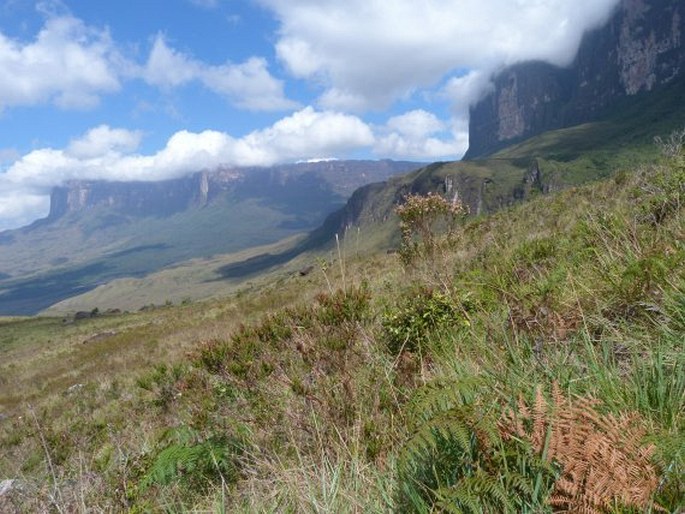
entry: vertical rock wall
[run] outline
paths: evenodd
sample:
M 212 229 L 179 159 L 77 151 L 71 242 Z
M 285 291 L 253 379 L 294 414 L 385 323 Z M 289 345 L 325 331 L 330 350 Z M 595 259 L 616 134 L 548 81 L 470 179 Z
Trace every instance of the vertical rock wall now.
M 594 120 L 604 111 L 621 99 L 645 92 L 650 92 L 681 77 L 685 68 L 685 48 L 682 37 L 685 27 L 685 4 L 680 0 L 623 0 L 608 23 L 602 28 L 589 32 L 584 37 L 574 62 L 567 68 L 561 68 L 542 62 L 521 63 L 505 70 L 494 78 L 494 90 L 471 109 L 470 128 L 470 146 L 466 159 L 486 155 L 507 145 L 545 131 Z

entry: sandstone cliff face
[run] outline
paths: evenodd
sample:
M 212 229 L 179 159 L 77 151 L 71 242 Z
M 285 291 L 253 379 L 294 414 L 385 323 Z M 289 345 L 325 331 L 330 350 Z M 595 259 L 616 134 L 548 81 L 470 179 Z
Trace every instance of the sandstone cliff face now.
M 238 198 L 250 198 L 287 205 L 292 204 L 298 208 L 308 205 L 313 208 L 325 210 L 343 202 L 355 189 L 370 182 L 385 180 L 391 175 L 417 168 L 419 163 L 387 161 L 335 161 L 289 164 L 265 168 L 222 168 L 211 171 L 204 171 L 178 179 L 155 182 L 72 181 L 53 189 L 51 196 L 51 206 L 47 222 L 56 220 L 70 213 L 86 213 L 89 209 L 102 208 L 131 217 L 157 216 L 164 217 L 192 208 L 202 208 L 229 190 Z
M 72 181 L 62 186 L 54 188 L 51 194 L 51 205 L 48 220 L 55 220 L 69 213 L 80 212 L 97 207 L 106 207 L 118 212 L 133 216 L 166 216 L 185 209 L 194 204 L 203 204 L 207 201 L 208 186 L 206 174 L 199 173 L 189 177 L 180 179 L 155 182 L 116 182 L 94 181 Z
M 470 128 L 470 147 L 465 157 L 472 158 L 486 155 L 507 145 L 532 136 L 544 131 L 591 121 L 623 99 L 647 92 L 653 92 L 685 75 L 685 46 L 681 40 L 685 29 L 685 4 L 680 0 L 622 0 L 609 22 L 603 27 L 586 34 L 573 63 L 567 69 L 540 62 L 522 63 L 506 69 L 494 79 L 495 89 L 471 109 Z

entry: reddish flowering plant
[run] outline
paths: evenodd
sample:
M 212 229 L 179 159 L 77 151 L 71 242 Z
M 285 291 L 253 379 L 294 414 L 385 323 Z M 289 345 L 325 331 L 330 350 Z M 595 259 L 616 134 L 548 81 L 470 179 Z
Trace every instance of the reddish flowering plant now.
M 435 192 L 424 195 L 409 194 L 404 198 L 404 202 L 394 210 L 400 219 L 401 240 L 400 257 L 405 267 L 411 267 L 420 262 L 433 266 L 439 253 L 454 241 L 455 232 L 458 221 L 468 212 L 460 202 L 451 202 Z

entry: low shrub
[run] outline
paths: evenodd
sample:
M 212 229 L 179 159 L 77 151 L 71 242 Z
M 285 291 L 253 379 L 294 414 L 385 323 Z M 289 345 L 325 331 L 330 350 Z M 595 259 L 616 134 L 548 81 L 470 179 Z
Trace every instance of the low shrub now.
M 468 322 L 462 305 L 446 294 L 427 287 L 412 288 L 407 294 L 401 297 L 397 304 L 387 309 L 381 320 L 384 338 L 391 354 L 397 355 L 403 351 L 409 351 L 414 352 L 424 350 L 429 343 L 430 339 L 438 330 L 458 326 L 467 326 Z

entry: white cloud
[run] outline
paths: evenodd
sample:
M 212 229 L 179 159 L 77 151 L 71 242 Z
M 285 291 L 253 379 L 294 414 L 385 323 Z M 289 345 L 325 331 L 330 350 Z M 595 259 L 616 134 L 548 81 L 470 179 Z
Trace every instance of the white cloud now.
M 16 160 L 20 157 L 19 152 L 14 148 L 0 148 L 0 165 L 4 164 L 2 163 L 12 162 Z
M 90 130 L 83 136 L 71 141 L 66 151 L 69 154 L 77 158 L 91 158 L 101 156 L 111 152 L 117 152 L 128 153 L 136 150 L 140 143 L 142 136 L 141 131 L 131 131 L 123 129 L 113 129 L 106 125 L 102 125 Z
M 337 0 L 260 0 L 275 13 L 281 24 L 276 48 L 280 58 L 294 76 L 321 82 L 325 88 L 320 103 L 330 108 L 383 108 L 395 100 L 422 88 L 432 87 L 452 75 L 461 75 L 466 68 L 489 73 L 501 66 L 528 59 L 542 59 L 560 65 L 570 63 L 585 30 L 604 21 L 619 0 L 427 0 L 420 2 L 412 0 L 398 0 L 391 2 L 352 0 L 342 3 Z
M 234 99 L 235 104 L 240 107 L 252 110 L 284 110 L 293 108 L 298 105 L 284 97 L 283 82 L 272 77 L 268 70 L 268 65 L 265 59 L 253 57 L 241 64 L 210 67 L 206 68 L 201 75 L 201 80 L 209 89 Z
M 135 154 L 141 139 L 140 132 L 111 128 L 105 125 L 94 128 L 81 137 L 72 140 L 66 149 L 45 148 L 32 151 L 14 162 L 0 177 L 0 229 L 19 226 L 47 214 L 49 193 L 52 187 L 73 179 L 126 180 L 154 181 L 178 177 L 204 169 L 211 169 L 223 165 L 248 166 L 270 165 L 279 162 L 295 161 L 332 155 L 341 156 L 361 148 L 370 148 L 375 140 L 371 128 L 355 116 L 329 111 L 316 111 L 310 106 L 278 121 L 268 128 L 255 131 L 241 138 L 235 138 L 223 132 L 208 130 L 198 133 L 179 131 L 170 137 L 164 148 L 151 155 Z
M 119 58 L 108 33 L 85 26 L 81 21 L 69 16 L 49 18 L 33 42 L 25 43 L 15 41 L 0 33 L 0 110 L 8 107 L 52 102 L 63 108 L 88 108 L 97 104 L 101 94 L 117 91 L 121 86 L 115 69 Z
M 410 136 L 416 138 L 422 138 L 428 135 L 444 130 L 445 124 L 441 121 L 433 114 L 421 109 L 408 112 L 402 115 L 396 116 L 389 119 L 386 124 L 389 128 L 398 132 L 403 135 Z
M 362 94 L 355 93 L 333 87 L 331 87 L 322 94 L 319 99 L 319 103 L 325 108 L 339 109 L 351 111 L 356 111 L 360 112 L 366 110 L 369 106 L 369 99 Z
M 459 125 L 456 120 L 449 124 L 440 120 L 433 114 L 423 110 L 415 110 L 390 118 L 380 130 L 382 134 L 377 139 L 374 150 L 377 155 L 426 160 L 451 159 L 460 158 L 466 151 L 468 144 L 468 134 L 464 124 Z
M 145 81 L 152 85 L 163 88 L 169 88 L 183 85 L 196 79 L 200 73 L 203 67 L 201 63 L 182 53 L 176 51 L 167 45 L 163 36 L 159 33 L 155 39 L 154 43 L 147 62 L 143 71 L 143 77 Z
M 169 47 L 163 35 L 157 34 L 149 58 L 142 72 L 143 79 L 150 84 L 164 89 L 178 87 L 194 81 L 198 82 L 214 92 L 230 99 L 236 106 L 252 110 L 268 111 L 293 109 L 297 107 L 296 103 L 285 98 L 283 81 L 275 79 L 268 71 L 268 65 L 265 59 L 253 57 L 240 64 L 227 63 L 222 65 L 214 66 L 202 62 L 187 54 Z
M 32 192 L 31 190 L 13 189 L 10 191 L 4 191 L 0 186 L 0 231 L 7 229 L 24 226 L 30 223 L 39 217 L 47 215 L 49 211 L 50 201 L 49 197 L 44 194 Z
M 454 112 L 465 117 L 468 113 L 468 107 L 478 102 L 484 95 L 490 91 L 493 86 L 490 80 L 489 74 L 479 70 L 473 70 L 465 75 L 451 78 L 441 90 L 440 95 L 446 98 L 451 102 Z
M 101 95 L 121 91 L 123 81 L 141 78 L 150 85 L 164 89 L 171 89 L 195 82 L 228 99 L 238 107 L 253 110 L 287 110 L 297 108 L 298 104 L 285 97 L 284 82 L 270 75 L 266 59 L 253 57 L 242 63 L 229 63 L 213 66 L 169 46 L 160 33 L 155 38 L 148 59 L 142 66 L 124 57 L 107 31 L 91 27 L 65 12 L 66 8 L 59 8 L 49 5 L 40 11 L 47 17 L 44 25 L 33 41 L 25 42 L 14 40 L 0 33 L 0 111 L 10 107 L 52 103 L 64 109 L 87 109 L 98 105 Z M 209 8 L 213 2 L 202 2 Z
M 342 154 L 350 150 L 370 146 L 374 141 L 374 136 L 369 126 L 355 116 L 330 111 L 318 112 L 311 107 L 307 107 L 275 123 L 272 127 L 249 134 L 240 142 L 258 155 L 265 154 L 265 163 L 270 164 L 283 160 L 291 161 L 315 157 Z

